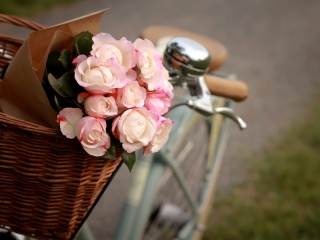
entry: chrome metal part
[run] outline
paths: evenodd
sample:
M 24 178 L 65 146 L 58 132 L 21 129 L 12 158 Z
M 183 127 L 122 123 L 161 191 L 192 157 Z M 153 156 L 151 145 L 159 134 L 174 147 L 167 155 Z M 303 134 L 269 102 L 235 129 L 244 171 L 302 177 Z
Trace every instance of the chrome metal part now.
M 204 46 L 197 42 L 189 38 L 183 37 L 173 37 L 168 43 L 164 54 L 164 58 L 169 68 L 175 69 L 179 74 L 186 76 L 201 76 L 207 72 L 211 60 L 210 55 L 208 51 Z
M 244 129 L 248 126 L 247 125 L 233 110 L 233 109 L 225 107 L 221 107 L 219 108 L 215 108 L 214 110 L 214 114 L 220 114 L 224 115 L 224 116 L 229 118 L 236 122 L 240 128 L 240 129 Z
M 211 101 L 211 94 L 207 86 L 203 75 L 206 73 L 210 64 L 210 54 L 204 46 L 197 42 L 191 39 L 183 37 L 175 37 L 168 41 L 164 54 L 164 57 L 167 69 L 169 70 L 170 82 L 175 85 L 180 85 L 187 84 L 189 88 L 191 97 L 196 95 L 197 99 L 184 102 L 174 105 L 169 109 L 171 110 L 178 106 L 185 105 L 204 115 L 208 116 L 219 113 L 235 121 L 241 129 L 246 128 L 246 124 L 239 116 L 235 114 L 233 110 L 229 108 L 219 108 L 213 109 Z
M 199 98 L 195 100 L 189 100 L 187 103 L 188 106 L 193 109 L 204 115 L 209 115 L 213 114 L 213 109 L 211 101 L 211 95 L 205 82 L 205 80 L 203 76 L 196 78 L 198 79 L 197 84 L 191 85 L 189 85 L 191 95 L 193 96 L 197 96 Z

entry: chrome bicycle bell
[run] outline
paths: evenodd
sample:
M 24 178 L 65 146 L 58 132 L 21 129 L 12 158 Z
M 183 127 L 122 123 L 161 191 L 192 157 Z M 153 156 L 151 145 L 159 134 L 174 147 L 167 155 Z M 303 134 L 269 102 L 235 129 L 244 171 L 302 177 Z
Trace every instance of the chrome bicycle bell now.
M 164 58 L 169 67 L 173 68 L 181 74 L 185 76 L 201 76 L 207 71 L 211 61 L 209 52 L 204 46 L 197 42 L 189 38 L 183 37 L 173 37 L 168 43 L 164 54 Z

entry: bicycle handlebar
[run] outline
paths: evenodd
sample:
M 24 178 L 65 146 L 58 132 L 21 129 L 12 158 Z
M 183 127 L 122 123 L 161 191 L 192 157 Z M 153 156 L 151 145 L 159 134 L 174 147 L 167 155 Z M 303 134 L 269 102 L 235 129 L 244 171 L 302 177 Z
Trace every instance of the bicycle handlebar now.
M 218 96 L 225 97 L 239 102 L 244 100 L 247 98 L 249 90 L 248 86 L 243 81 L 237 80 L 226 79 L 221 77 L 206 74 L 204 77 L 208 88 L 211 93 L 212 94 Z

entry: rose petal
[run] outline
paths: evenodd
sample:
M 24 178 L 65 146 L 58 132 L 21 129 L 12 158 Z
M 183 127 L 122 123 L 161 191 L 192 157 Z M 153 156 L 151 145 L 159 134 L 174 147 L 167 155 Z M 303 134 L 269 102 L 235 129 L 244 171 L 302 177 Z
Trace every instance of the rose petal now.
M 81 118 L 82 118 L 83 114 L 82 110 L 79 108 L 63 108 L 59 113 L 57 117 L 57 120 L 60 125 L 60 129 L 63 135 L 71 139 L 75 137 L 75 129 L 76 125 Z

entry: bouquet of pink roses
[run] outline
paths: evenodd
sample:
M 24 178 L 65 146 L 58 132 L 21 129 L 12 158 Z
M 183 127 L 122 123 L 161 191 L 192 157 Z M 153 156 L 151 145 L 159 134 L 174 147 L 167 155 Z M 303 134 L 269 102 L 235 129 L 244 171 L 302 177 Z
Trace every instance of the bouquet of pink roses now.
M 43 79 L 43 85 L 51 105 L 58 113 L 57 120 L 60 126 L 61 133 L 66 137 L 71 139 L 76 137 L 80 142 L 84 150 L 90 155 L 115 159 L 117 145 L 121 150 L 121 155 L 125 164 L 131 169 L 135 161 L 135 155 L 134 151 L 143 148 L 143 154 L 147 155 L 159 151 L 166 142 L 173 123 L 171 120 L 162 116 L 168 111 L 173 97 L 172 86 L 168 80 L 168 71 L 162 66 L 162 61 L 153 44 L 149 40 L 136 39 L 133 43 L 124 38 L 116 41 L 109 33 L 99 33 L 94 36 L 86 30 L 74 38 L 72 50 L 65 49 L 60 52 L 54 51 L 49 54 Z
M 168 74 L 162 65 L 162 60 L 150 41 L 139 39 L 132 43 L 124 38 L 116 40 L 108 34 L 99 32 L 100 22 L 104 9 L 54 26 L 30 33 L 10 62 L 0 86 L 0 146 L 0 190 L 5 194 L 0 194 L 0 226 L 24 235 L 44 239 L 71 239 L 76 235 L 82 223 L 118 170 L 122 160 L 131 169 L 135 161 L 135 150 L 142 149 L 145 155 L 156 152 L 165 144 L 172 126 L 172 121 L 162 116 L 168 111 L 173 96 L 172 87 L 168 80 Z M 3 52 L 7 52 L 5 43 Z

